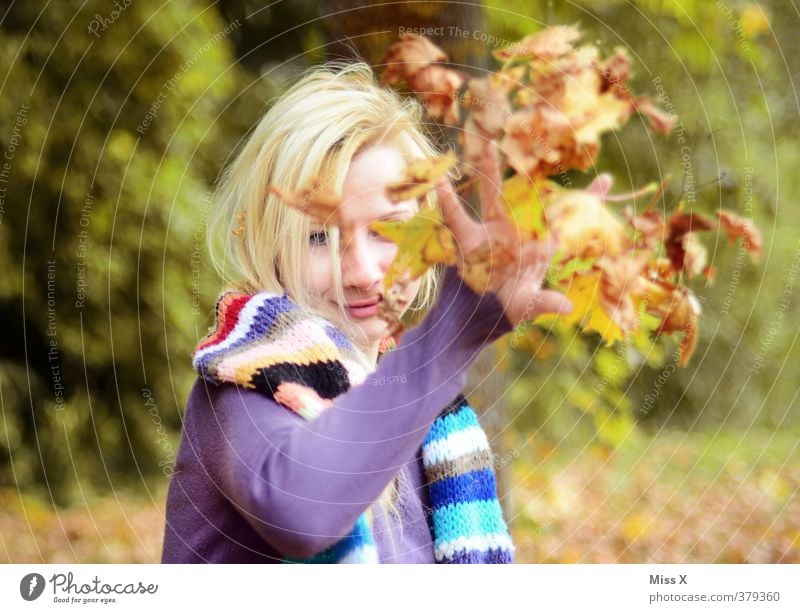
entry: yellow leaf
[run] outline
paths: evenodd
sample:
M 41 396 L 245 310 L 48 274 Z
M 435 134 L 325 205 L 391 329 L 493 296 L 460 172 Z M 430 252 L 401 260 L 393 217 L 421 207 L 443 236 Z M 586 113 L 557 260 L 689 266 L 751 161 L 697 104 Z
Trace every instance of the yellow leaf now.
M 395 203 L 418 198 L 434 188 L 437 180 L 454 167 L 458 160 L 452 151 L 448 151 L 445 155 L 438 158 L 429 158 L 412 161 L 406 168 L 404 180 L 387 186 L 386 193 L 389 200 Z
M 394 283 L 395 279 L 407 272 L 412 279 L 419 277 L 436 264 L 454 265 L 458 259 L 455 242 L 448 228 L 444 225 L 439 210 L 431 208 L 423 208 L 410 219 L 402 221 L 375 221 L 370 224 L 371 229 L 398 244 L 398 250 L 389 272 L 384 280 L 384 287 L 388 289 Z
M 600 300 L 600 272 L 594 270 L 586 274 L 577 274 L 572 277 L 563 291 L 573 304 L 573 311 L 567 315 L 542 314 L 533 321 L 537 323 L 548 323 L 558 319 L 580 326 L 584 331 L 597 331 L 608 346 L 624 338 L 623 330 L 614 323 L 607 313 L 603 310 Z
M 622 527 L 622 535 L 627 541 L 631 542 L 635 541 L 647 533 L 651 521 L 644 513 L 635 513 L 624 520 Z
M 542 196 L 553 189 L 540 182 L 531 182 L 526 176 L 516 174 L 503 182 L 501 199 L 507 216 L 514 224 L 524 238 L 529 236 L 533 238 L 545 238 L 547 233 Z

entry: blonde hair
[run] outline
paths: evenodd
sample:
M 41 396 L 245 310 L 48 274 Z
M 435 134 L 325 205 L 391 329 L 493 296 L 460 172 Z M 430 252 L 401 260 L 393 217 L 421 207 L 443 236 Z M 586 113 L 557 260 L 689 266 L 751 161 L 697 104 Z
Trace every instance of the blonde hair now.
M 352 159 L 364 147 L 375 144 L 393 144 L 406 160 L 437 155 L 436 149 L 422 130 L 423 107 L 416 100 L 403 98 L 393 91 L 377 85 L 371 68 L 367 63 L 338 61 L 311 68 L 275 102 L 263 116 L 218 181 L 207 236 L 212 263 L 225 282 L 248 292 L 267 291 L 281 293 L 285 291 L 306 311 L 334 320 L 353 341 L 359 333 L 347 316 L 341 278 L 338 229 L 332 226 L 328 233 L 339 312 L 330 312 L 302 283 L 302 268 L 308 263 L 310 219 L 267 191 L 271 184 L 288 191 L 299 190 L 315 178 L 324 178 L 329 186 L 340 194 Z M 420 288 L 408 311 L 420 311 L 428 308 L 436 298 L 440 270 L 432 267 L 421 279 Z M 378 498 L 382 508 L 398 515 L 398 485 L 396 478 Z M 369 373 L 375 367 L 355 342 L 363 366 Z M 422 207 L 439 206 L 430 194 L 421 200 Z

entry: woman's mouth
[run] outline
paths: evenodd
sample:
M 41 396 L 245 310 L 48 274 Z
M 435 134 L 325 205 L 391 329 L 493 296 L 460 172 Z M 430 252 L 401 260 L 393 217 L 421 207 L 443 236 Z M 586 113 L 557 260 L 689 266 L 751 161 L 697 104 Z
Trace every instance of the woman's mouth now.
M 350 315 L 355 318 L 366 318 L 371 317 L 377 314 L 380 301 L 380 297 L 369 300 L 359 301 L 347 304 L 347 309 Z

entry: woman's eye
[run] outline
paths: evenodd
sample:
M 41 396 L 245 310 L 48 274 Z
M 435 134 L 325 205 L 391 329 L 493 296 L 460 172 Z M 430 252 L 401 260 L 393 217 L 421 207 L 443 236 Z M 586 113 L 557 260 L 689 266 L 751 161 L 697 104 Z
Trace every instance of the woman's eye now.
M 372 237 L 377 239 L 378 240 L 387 241 L 391 239 L 388 239 L 388 238 L 373 230 L 369 230 Z
M 323 230 L 324 231 L 318 231 L 312 232 L 309 236 L 309 241 L 310 245 L 315 246 L 319 246 L 327 244 L 327 232 Z

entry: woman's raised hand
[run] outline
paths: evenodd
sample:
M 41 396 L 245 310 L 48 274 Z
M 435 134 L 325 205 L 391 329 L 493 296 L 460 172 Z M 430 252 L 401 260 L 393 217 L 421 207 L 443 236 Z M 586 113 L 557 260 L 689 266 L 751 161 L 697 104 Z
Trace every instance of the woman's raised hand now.
M 518 232 L 503 210 L 502 180 L 496 143 L 490 139 L 487 144 L 479 169 L 481 220 L 474 220 L 460 202 L 449 180 L 442 178 L 437 183 L 437 193 L 445 221 L 455 239 L 458 250 L 458 269 L 462 272 L 465 261 L 473 260 L 478 256 L 489 255 L 486 249 L 492 237 L 512 237 L 512 245 L 504 245 L 512 257 L 497 258 L 488 269 L 486 290 L 495 294 L 503 306 L 506 316 L 513 326 L 544 313 L 568 314 L 572 309 L 572 304 L 564 294 L 542 287 L 552 257 L 557 246 L 557 239 L 553 236 L 547 241 L 521 241 Z

